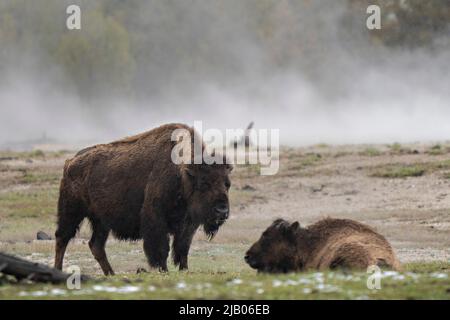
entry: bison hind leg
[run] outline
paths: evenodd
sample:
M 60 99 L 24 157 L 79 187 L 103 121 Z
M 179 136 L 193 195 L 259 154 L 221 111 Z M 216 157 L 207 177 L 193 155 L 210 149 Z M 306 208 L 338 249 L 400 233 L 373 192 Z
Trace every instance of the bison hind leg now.
M 345 270 L 349 269 L 349 267 L 348 263 L 345 258 L 341 257 L 336 257 L 330 264 L 329 268 L 332 270 L 338 270 L 336 269 Z
M 345 269 L 343 270 L 354 269 L 365 270 L 370 264 L 370 256 L 367 251 L 364 247 L 358 244 L 352 243 L 348 243 L 342 245 L 334 254 L 329 265 L 329 269 Z
M 95 259 L 96 259 L 105 275 L 114 275 L 114 272 L 108 260 L 105 249 L 105 246 L 110 230 L 103 226 L 100 221 L 94 219 L 90 219 L 92 230 L 92 234 L 91 238 L 89 242 L 89 247 Z
M 84 213 L 76 203 L 67 202 L 65 198 L 60 197 L 58 209 L 58 214 L 57 229 L 55 233 L 56 244 L 55 245 L 55 268 L 62 270 L 63 262 L 64 257 L 67 246 L 70 240 L 75 237 L 76 234 L 79 229 L 81 223 L 85 217 Z

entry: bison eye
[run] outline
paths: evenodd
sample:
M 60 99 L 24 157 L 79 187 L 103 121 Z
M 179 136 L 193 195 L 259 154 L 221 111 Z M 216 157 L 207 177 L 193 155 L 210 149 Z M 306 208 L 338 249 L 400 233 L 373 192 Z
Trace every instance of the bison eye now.
M 229 189 L 231 185 L 230 182 L 226 181 L 228 182 L 225 182 L 225 186 L 228 190 Z

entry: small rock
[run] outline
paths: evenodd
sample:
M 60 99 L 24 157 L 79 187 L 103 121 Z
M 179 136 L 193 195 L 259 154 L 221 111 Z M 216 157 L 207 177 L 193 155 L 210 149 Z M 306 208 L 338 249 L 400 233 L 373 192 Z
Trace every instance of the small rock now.
M 38 231 L 36 237 L 37 240 L 52 240 L 52 238 L 46 233 L 42 231 Z
M 318 192 L 322 191 L 324 189 L 325 185 L 321 184 L 323 185 L 317 186 L 315 186 L 311 187 L 311 192 L 315 193 Z
M 147 273 L 149 272 L 144 268 L 141 267 L 137 269 L 136 274 Z
M 247 184 L 247 186 L 246 184 L 243 188 L 242 186 L 242 190 L 249 191 L 254 191 L 257 189 L 252 186 Z

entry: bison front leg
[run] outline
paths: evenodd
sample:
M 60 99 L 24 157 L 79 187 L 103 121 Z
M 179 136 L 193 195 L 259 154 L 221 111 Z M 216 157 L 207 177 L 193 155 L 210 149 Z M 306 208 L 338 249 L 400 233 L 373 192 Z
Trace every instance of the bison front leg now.
M 167 260 L 169 252 L 169 242 L 170 240 L 168 231 L 167 226 L 164 222 L 156 219 L 150 219 L 143 222 L 143 239 L 144 243 L 143 246 L 148 262 L 151 267 L 159 270 L 163 272 L 168 272 L 167 264 Z
M 174 264 L 179 266 L 179 270 L 183 270 L 188 269 L 188 255 L 189 251 L 192 241 L 194 235 L 198 227 L 199 226 L 188 224 L 183 227 L 182 230 L 174 235 L 173 247 L 172 254 Z
M 167 178 L 161 179 L 161 170 L 166 170 L 161 161 L 162 168 L 154 167 L 152 172 L 149 177 L 145 192 L 145 197 L 141 213 L 141 235 L 144 241 L 144 249 L 149 265 L 162 271 L 167 271 L 167 259 L 169 254 L 170 246 L 169 230 L 167 222 L 177 200 L 176 196 L 179 189 L 178 178 L 174 175 Z

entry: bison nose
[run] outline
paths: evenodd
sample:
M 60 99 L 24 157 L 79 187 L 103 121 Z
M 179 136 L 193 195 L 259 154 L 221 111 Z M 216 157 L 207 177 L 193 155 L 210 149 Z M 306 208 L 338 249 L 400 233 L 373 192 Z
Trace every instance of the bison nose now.
M 253 257 L 248 254 L 246 254 L 244 258 L 247 264 L 251 267 L 256 269 L 258 268 L 258 264 L 255 260 L 254 257 Z
M 229 212 L 229 208 L 227 204 L 226 203 L 222 203 L 215 206 L 214 209 L 218 216 L 220 220 L 225 220 L 228 218 Z

